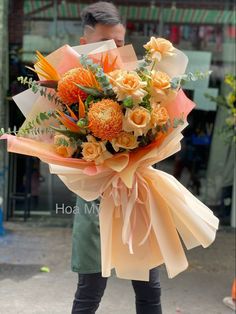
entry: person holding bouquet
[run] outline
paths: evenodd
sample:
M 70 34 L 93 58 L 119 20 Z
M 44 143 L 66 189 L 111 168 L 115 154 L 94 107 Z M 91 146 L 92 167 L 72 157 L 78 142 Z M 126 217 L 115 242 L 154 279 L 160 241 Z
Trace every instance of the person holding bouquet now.
M 107 278 L 102 277 L 101 270 L 100 237 L 98 210 L 99 208 L 99 200 L 90 202 L 86 202 L 82 198 L 78 197 L 76 207 L 78 209 L 74 218 L 72 248 L 72 271 L 79 273 L 79 279 L 78 286 L 73 303 L 72 314 L 80 313 L 87 314 L 94 314 L 98 308 L 106 286 Z M 123 46 L 125 41 L 125 27 L 122 25 L 120 16 L 117 9 L 113 4 L 106 2 L 97 2 L 85 8 L 81 13 L 84 34 L 80 41 L 81 44 L 85 44 L 113 39 L 118 47 Z M 161 293 L 158 268 L 155 268 L 150 271 L 150 278 L 149 282 L 133 280 L 132 283 L 134 289 L 136 300 L 136 310 L 138 314 L 162 314 L 160 297 Z

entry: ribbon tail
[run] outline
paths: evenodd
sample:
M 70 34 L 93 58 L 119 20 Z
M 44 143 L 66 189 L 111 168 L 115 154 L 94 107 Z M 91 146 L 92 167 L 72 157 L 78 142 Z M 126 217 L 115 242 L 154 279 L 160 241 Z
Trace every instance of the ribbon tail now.
M 113 237 L 112 234 L 113 218 L 114 208 L 115 210 L 113 199 L 111 195 L 101 199 L 100 206 L 99 216 L 100 226 L 100 230 L 101 252 L 102 274 L 103 277 L 108 277 L 111 275 L 112 263 L 112 241 Z
M 124 221 L 122 231 L 122 240 L 124 244 L 128 244 L 129 248 L 130 254 L 133 254 L 132 236 L 131 221 L 132 217 L 131 217 L 138 195 L 138 193 L 137 182 L 135 182 L 133 187 L 131 191 L 131 194 L 128 200 L 128 203 L 126 208 L 125 209 L 122 203 L 122 208 L 124 215 Z M 125 186 L 126 192 L 128 192 L 127 188 Z
M 153 230 L 155 234 L 166 267 L 169 278 L 173 278 L 178 274 L 183 271 L 188 267 L 188 263 L 178 234 L 169 208 L 166 202 L 161 196 L 155 187 L 152 181 L 149 181 L 149 185 L 150 191 L 149 196 L 151 216 Z

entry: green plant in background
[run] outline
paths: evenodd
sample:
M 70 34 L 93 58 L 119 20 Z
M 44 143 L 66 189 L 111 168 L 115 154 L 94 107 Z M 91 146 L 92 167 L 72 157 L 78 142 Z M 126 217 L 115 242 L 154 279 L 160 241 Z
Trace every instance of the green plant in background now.
M 211 100 L 217 103 L 218 106 L 221 107 L 225 108 L 227 111 L 227 116 L 225 119 L 225 123 L 223 127 L 219 130 L 220 135 L 223 137 L 226 143 L 235 143 L 236 141 L 235 127 L 236 117 L 236 78 L 235 76 L 231 74 L 227 74 L 225 77 L 224 81 L 227 87 L 228 92 L 224 95 L 222 95 L 215 97 L 211 96 L 207 94 L 205 96 Z

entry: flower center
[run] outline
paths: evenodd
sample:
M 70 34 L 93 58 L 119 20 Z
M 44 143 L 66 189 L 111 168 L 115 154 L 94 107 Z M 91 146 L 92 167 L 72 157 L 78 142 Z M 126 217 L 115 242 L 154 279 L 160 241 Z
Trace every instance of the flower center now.
M 145 118 L 142 114 L 135 112 L 133 114 L 133 121 L 138 125 L 140 125 L 144 123 L 145 122 Z
M 135 88 L 137 85 L 136 79 L 133 77 L 126 77 L 124 80 L 124 85 L 126 85 L 131 88 Z

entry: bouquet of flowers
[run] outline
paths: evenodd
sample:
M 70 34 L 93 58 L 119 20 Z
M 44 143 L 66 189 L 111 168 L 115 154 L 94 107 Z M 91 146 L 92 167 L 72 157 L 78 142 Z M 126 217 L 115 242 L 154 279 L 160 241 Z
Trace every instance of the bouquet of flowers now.
M 37 60 L 32 70 L 38 74 L 38 81 L 22 77 L 18 79 L 24 84 L 28 84 L 29 90 L 16 96 L 15 100 L 26 117 L 24 124 L 15 135 L 5 134 L 1 137 L 8 140 L 8 151 L 39 157 L 43 161 L 49 163 L 51 173 L 57 174 L 69 189 L 88 201 L 101 197 L 99 216 L 101 239 L 102 271 L 103 276 L 109 276 L 112 268 L 116 269 L 117 277 L 148 280 L 149 269 L 164 263 L 171 278 L 187 268 L 187 260 L 180 239 L 179 234 L 188 249 L 198 245 L 209 246 L 214 240 L 219 221 L 208 208 L 198 200 L 172 176 L 164 172 L 152 168 L 153 165 L 175 153 L 180 149 L 181 132 L 187 125 L 186 117 L 195 105 L 187 98 L 181 88 L 184 81 L 204 78 L 205 73 L 185 73 L 188 60 L 186 56 L 165 39 L 152 37 L 145 47 L 146 53 L 143 61 L 138 61 L 131 46 L 110 49 L 102 42 L 99 48 L 91 52 L 91 44 L 86 54 L 79 54 L 80 47 L 74 49 L 68 46 L 63 46 L 45 58 L 41 53 L 37 51 Z

